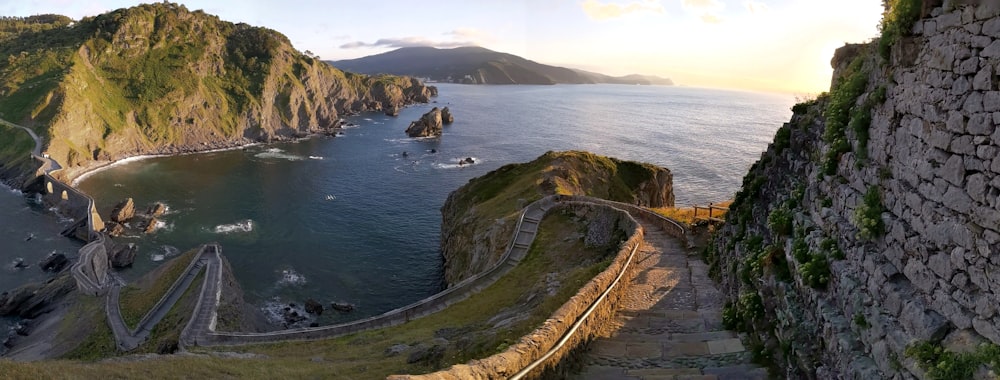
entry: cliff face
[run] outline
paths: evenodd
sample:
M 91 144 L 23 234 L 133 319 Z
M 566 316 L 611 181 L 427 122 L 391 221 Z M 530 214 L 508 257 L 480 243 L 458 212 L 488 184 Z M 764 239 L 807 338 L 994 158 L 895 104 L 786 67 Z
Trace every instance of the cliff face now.
M 343 114 L 400 106 L 417 101 L 425 102 L 435 91 L 408 77 L 370 76 L 345 73 L 295 50 L 285 36 L 272 30 L 225 22 L 199 11 L 192 12 L 180 5 L 159 3 L 143 5 L 84 19 L 74 25 L 21 33 L 0 40 L 0 53 L 9 58 L 0 63 L 0 117 L 33 127 L 47 138 L 47 153 L 68 168 L 66 175 L 95 161 L 112 160 L 138 154 L 180 152 L 292 137 L 334 126 Z
M 1000 339 L 1000 210 L 1000 133 L 995 127 L 1000 117 L 1000 81 L 996 80 L 1000 53 L 1000 9 L 989 5 L 937 6 L 925 1 L 926 17 L 915 22 L 910 35 L 901 36 L 880 55 L 875 45 L 852 45 L 840 50 L 832 63 L 836 70 L 831 91 L 813 102 L 797 105 L 792 120 L 778 131 L 775 140 L 750 171 L 708 255 L 713 274 L 720 279 L 730 300 L 726 315 L 728 325 L 751 332 L 753 350 L 788 378 L 988 378 L 991 360 L 995 377 L 997 349 Z
M 551 194 L 585 195 L 652 207 L 673 206 L 672 175 L 669 170 L 651 165 L 598 156 L 585 152 L 548 152 L 532 162 L 507 165 L 474 180 L 451 193 L 442 208 L 442 251 L 445 261 L 445 279 L 448 284 L 454 284 L 494 265 L 507 247 L 521 209 L 530 202 Z

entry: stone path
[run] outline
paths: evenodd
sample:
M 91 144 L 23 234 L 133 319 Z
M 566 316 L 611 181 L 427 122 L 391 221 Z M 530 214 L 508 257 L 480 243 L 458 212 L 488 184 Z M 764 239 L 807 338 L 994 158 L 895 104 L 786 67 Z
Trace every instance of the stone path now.
M 593 341 L 583 359 L 585 366 L 578 379 L 628 379 L 633 380 L 690 379 L 768 379 L 767 371 L 750 363 L 750 357 L 737 334 L 722 327 L 723 296 L 708 275 L 708 268 L 697 255 L 689 255 L 679 241 L 653 225 L 640 219 L 647 233 L 636 262 L 638 272 L 616 316 L 614 326 L 609 326 L 610 336 Z

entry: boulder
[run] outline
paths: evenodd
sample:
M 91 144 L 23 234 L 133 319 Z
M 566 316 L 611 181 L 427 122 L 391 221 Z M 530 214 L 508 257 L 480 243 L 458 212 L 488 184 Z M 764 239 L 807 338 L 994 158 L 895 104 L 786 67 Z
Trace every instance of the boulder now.
M 442 122 L 447 125 L 450 124 L 454 123 L 454 117 L 451 113 L 449 108 L 448 107 L 444 107 L 441 112 Z
M 158 221 L 155 217 L 150 219 L 144 228 L 144 233 L 149 234 L 155 232 L 157 225 Z
M 166 205 L 162 203 L 158 202 L 152 205 L 148 210 L 147 213 L 149 216 L 154 218 L 162 216 L 166 211 Z
M 410 137 L 429 137 L 440 136 L 442 132 L 442 123 L 441 110 L 436 107 L 431 110 L 422 116 L 419 120 L 412 122 L 406 130 L 407 135 Z
M 338 311 L 343 312 L 348 312 L 352 311 L 355 307 L 354 305 L 346 302 L 335 302 L 331 303 L 331 308 Z
M 394 117 L 399 115 L 399 107 L 395 105 L 391 105 L 385 109 L 385 114 L 388 116 L 392 116 Z
M 51 253 L 39 262 L 39 266 L 43 271 L 50 272 L 59 272 L 68 264 L 68 260 L 64 254 L 60 253 Z
M 112 221 L 108 221 L 105 226 L 105 230 L 109 236 L 114 237 L 119 237 L 125 233 L 125 228 L 122 224 Z
M 137 251 L 137 246 L 133 243 L 127 243 L 129 244 L 117 245 L 112 250 L 110 260 L 113 267 L 118 268 L 123 268 L 130 267 L 134 263 Z
M 313 299 L 307 299 L 304 306 L 307 313 L 318 315 L 322 315 L 324 308 L 322 304 L 317 301 Z
M 115 222 L 121 223 L 125 223 L 133 217 L 135 212 L 135 208 L 134 202 L 132 198 L 128 198 L 115 206 L 110 216 L 110 219 Z

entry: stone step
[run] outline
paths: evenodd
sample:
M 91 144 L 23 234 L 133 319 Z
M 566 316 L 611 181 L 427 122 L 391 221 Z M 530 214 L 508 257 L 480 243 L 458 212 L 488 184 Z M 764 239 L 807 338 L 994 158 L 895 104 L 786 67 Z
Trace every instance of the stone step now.
M 740 365 L 723 367 L 707 368 L 701 370 L 706 374 L 714 375 L 721 380 L 767 380 L 769 377 L 767 370 L 758 366 L 750 364 L 745 365 Z

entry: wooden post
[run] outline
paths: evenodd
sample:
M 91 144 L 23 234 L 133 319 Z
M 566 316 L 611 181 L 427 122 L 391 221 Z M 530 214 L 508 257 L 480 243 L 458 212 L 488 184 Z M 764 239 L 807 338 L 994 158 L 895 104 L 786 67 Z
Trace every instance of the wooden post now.
M 694 220 L 697 220 L 698 206 L 696 205 L 693 206 L 694 212 L 692 219 Z
M 708 217 L 710 222 L 713 216 L 713 207 L 712 203 L 709 203 L 708 208 Z

